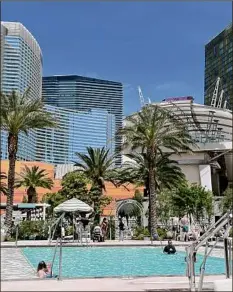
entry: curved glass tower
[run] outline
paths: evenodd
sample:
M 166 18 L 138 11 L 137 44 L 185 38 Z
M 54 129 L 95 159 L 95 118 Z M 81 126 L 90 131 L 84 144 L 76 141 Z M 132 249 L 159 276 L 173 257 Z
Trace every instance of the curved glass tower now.
M 2 68 L 1 77 L 1 90 L 4 92 L 9 92 L 13 90 L 19 91 L 20 93 L 24 92 L 26 88 L 30 87 L 30 91 L 29 95 L 33 98 L 40 97 L 42 92 L 42 55 L 40 47 L 36 40 L 33 36 L 21 23 L 17 22 L 1 22 L 1 40 L 2 38 L 1 51 Z
M 1 92 L 6 93 L 10 92 L 13 90 L 23 93 L 28 88 L 30 88 L 29 97 L 32 98 L 36 98 L 41 97 L 42 91 L 42 55 L 40 47 L 33 35 L 19 22 L 1 22 Z M 20 134 L 19 139 L 19 149 L 16 157 L 21 160 L 33 160 L 35 156 L 35 134 L 32 130 L 27 138 L 24 134 Z M 1 137 L 1 159 L 7 159 L 7 133 L 2 130 Z

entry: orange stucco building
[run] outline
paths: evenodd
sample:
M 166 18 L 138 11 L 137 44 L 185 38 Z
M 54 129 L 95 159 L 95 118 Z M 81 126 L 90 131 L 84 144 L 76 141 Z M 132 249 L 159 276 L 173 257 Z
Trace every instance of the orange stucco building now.
M 37 188 L 38 199 L 41 200 L 44 194 L 58 192 L 61 187 L 61 180 L 57 179 L 54 179 L 55 175 L 55 169 L 54 165 L 46 163 L 34 161 L 16 161 L 16 177 L 21 173 L 26 165 L 29 167 L 35 166 L 39 166 L 40 169 L 45 169 L 48 174 L 48 177 L 54 181 L 54 187 L 50 190 L 41 188 Z M 105 195 L 112 197 L 112 202 L 105 208 L 103 212 L 103 216 L 108 216 L 115 215 L 116 201 L 122 199 L 127 199 L 133 197 L 136 189 L 134 185 L 128 185 L 126 190 L 124 187 L 120 187 L 116 188 L 113 184 L 106 182 L 106 190 Z M 21 203 L 23 199 L 24 195 L 26 195 L 26 189 L 23 187 L 15 190 L 14 203 Z M 8 160 L 3 160 L 5 161 L 1 161 L 1 171 L 7 174 L 9 165 Z M 1 202 L 4 203 L 6 202 L 6 197 L 3 195 L 1 195 Z

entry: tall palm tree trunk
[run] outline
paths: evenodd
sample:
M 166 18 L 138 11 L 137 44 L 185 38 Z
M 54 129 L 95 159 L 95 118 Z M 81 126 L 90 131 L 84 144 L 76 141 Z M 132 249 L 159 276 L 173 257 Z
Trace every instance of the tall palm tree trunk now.
M 15 168 L 16 158 L 18 143 L 18 136 L 17 136 L 10 134 L 8 136 L 8 151 L 9 159 L 8 180 L 8 191 L 7 200 L 6 213 L 5 224 L 7 228 L 6 233 L 6 238 L 11 238 L 12 226 L 13 209 L 14 195 L 15 174 Z
M 28 203 L 35 203 L 34 200 L 35 202 L 36 191 L 33 187 L 29 187 L 27 191 Z M 30 210 L 28 211 L 27 212 L 27 220 L 31 220 L 31 210 Z
M 100 222 L 100 198 L 101 198 L 103 194 L 102 187 L 100 186 L 96 183 L 94 183 L 91 188 L 93 203 L 92 201 L 92 206 L 94 210 L 94 222 L 97 224 L 101 223 Z
M 145 191 L 148 198 L 148 213 L 149 211 L 148 218 L 148 229 L 151 235 L 152 235 L 151 228 L 151 202 L 150 193 L 149 182 L 149 178 L 148 176 L 145 182 Z
M 147 155 L 148 153 L 148 158 L 149 182 L 149 205 L 150 221 L 150 225 L 151 235 L 153 239 L 155 234 L 157 234 L 157 223 L 156 204 L 156 186 L 155 177 L 154 168 L 153 164 L 155 160 L 154 156 L 154 151 L 153 151 L 149 149 Z
M 27 191 L 28 201 L 28 203 L 36 203 L 36 192 L 35 188 L 31 187 L 29 187 Z

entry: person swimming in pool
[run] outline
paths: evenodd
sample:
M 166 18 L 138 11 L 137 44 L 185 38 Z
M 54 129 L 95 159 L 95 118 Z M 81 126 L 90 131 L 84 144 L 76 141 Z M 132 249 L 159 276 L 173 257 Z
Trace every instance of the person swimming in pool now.
M 176 253 L 176 249 L 174 245 L 173 245 L 171 240 L 169 240 L 168 243 L 169 244 L 165 246 L 163 252 L 164 253 L 171 254 L 175 254 Z

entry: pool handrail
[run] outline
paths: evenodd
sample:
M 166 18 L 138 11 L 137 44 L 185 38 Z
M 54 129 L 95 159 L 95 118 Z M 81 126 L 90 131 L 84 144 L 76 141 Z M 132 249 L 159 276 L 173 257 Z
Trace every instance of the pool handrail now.
M 55 249 L 52 261 L 51 266 L 51 277 L 52 275 L 52 271 L 55 259 L 57 251 L 58 244 L 59 242 L 59 238 L 57 238 L 56 245 L 55 244 Z
M 187 262 L 188 274 L 190 289 L 192 291 L 196 291 L 195 283 L 195 279 L 194 258 L 194 253 L 197 252 L 198 248 L 202 246 L 210 239 L 212 235 L 217 233 L 220 230 L 227 224 L 231 225 L 232 223 L 232 213 L 229 211 L 223 215 L 217 222 L 213 223 L 207 231 L 199 238 L 188 247 L 187 248 Z M 228 274 L 229 266 L 229 256 L 227 256 L 226 258 L 225 256 L 226 264 L 226 275 L 228 279 L 229 277 L 229 272 Z M 229 233 L 230 227 L 229 225 L 224 235 L 224 239 L 228 240 L 227 237 Z M 225 250 L 228 247 L 224 247 Z M 208 252 L 207 257 L 209 254 Z

